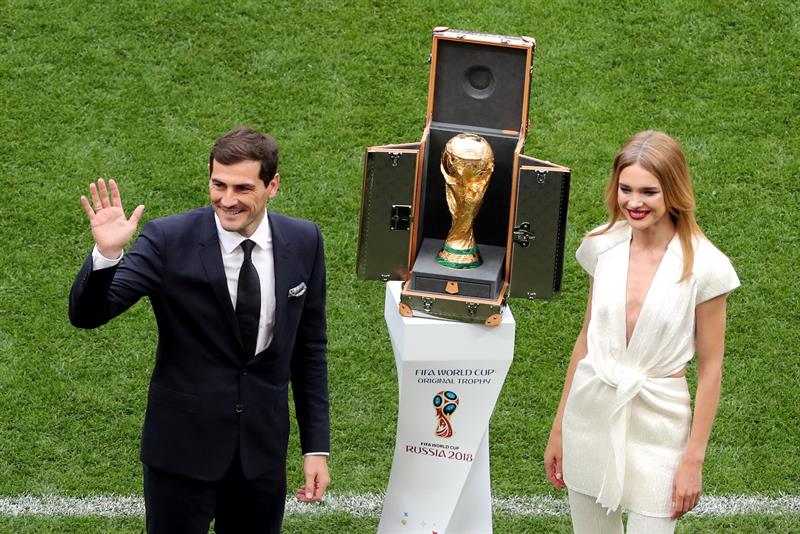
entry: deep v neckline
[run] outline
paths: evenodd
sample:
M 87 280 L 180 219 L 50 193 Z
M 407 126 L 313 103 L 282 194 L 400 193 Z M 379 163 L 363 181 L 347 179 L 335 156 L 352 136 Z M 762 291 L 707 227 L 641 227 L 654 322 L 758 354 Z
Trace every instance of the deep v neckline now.
M 657 267 L 652 277 L 645 293 L 643 301 L 631 331 L 630 341 L 627 336 L 627 331 L 628 323 L 627 318 L 628 296 L 628 284 L 630 268 L 630 260 L 632 235 L 625 242 L 625 268 L 623 300 L 623 320 L 624 326 L 622 331 L 624 344 L 626 351 L 632 347 L 634 342 L 637 337 L 637 333 L 640 329 L 639 326 L 651 300 L 652 290 L 662 271 L 670 247 L 677 233 L 670 240 L 660 259 Z

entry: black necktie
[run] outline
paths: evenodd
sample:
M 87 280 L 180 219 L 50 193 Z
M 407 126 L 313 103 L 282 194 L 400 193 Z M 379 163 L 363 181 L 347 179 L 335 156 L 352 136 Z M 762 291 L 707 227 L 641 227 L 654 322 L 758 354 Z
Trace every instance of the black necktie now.
M 239 274 L 237 290 L 237 296 L 236 315 L 239 323 L 242 340 L 248 359 L 255 354 L 261 305 L 260 284 L 259 277 L 251 258 L 252 250 L 255 244 L 252 240 L 244 240 L 241 244 L 244 254 L 244 259 Z

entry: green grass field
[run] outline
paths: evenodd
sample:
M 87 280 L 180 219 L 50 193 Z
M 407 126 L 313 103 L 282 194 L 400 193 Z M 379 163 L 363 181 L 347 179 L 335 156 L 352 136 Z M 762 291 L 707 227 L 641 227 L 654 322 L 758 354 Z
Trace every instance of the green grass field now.
M 395 367 L 383 318 L 383 284 L 356 280 L 355 263 L 363 151 L 366 146 L 419 140 L 424 124 L 431 28 L 441 25 L 491 33 L 535 36 L 537 44 L 526 154 L 564 164 L 573 170 L 563 296 L 554 302 L 511 302 L 518 325 L 515 359 L 492 422 L 492 485 L 495 495 L 560 495 L 546 483 L 540 461 L 585 301 L 587 281 L 573 257 L 582 234 L 605 218 L 601 192 L 614 155 L 629 134 L 642 129 L 663 129 L 683 143 L 695 180 L 700 225 L 735 264 L 743 285 L 729 300 L 729 323 L 723 395 L 705 466 L 705 491 L 710 494 L 799 495 L 800 290 L 797 282 L 800 200 L 800 5 L 791 1 L 680 1 L 654 2 L 491 0 L 480 2 L 369 1 L 263 2 L 56 2 L 5 0 L 0 6 L 0 178 L 4 195 L 0 236 L 0 498 L 22 494 L 80 496 L 142 493 L 138 441 L 156 338 L 154 319 L 146 301 L 98 331 L 79 331 L 69 326 L 66 313 L 68 289 L 92 242 L 79 199 L 91 179 L 116 178 L 129 207 L 145 203 L 145 220 L 206 204 L 206 166 L 210 145 L 217 136 L 241 122 L 272 133 L 281 143 L 281 189 L 273 209 L 319 222 L 325 235 L 328 267 L 333 492 L 380 492 L 386 488 L 391 463 L 397 397 Z M 0 516 L 2 532 L 141 532 L 143 518 Z M 800 515 L 689 517 L 679 523 L 679 532 L 800 532 Z M 330 514 L 287 517 L 285 532 L 370 532 L 378 519 Z M 495 532 L 568 532 L 568 518 L 527 518 L 496 515 Z M 291 445 L 290 485 L 300 483 L 300 456 L 295 433 Z

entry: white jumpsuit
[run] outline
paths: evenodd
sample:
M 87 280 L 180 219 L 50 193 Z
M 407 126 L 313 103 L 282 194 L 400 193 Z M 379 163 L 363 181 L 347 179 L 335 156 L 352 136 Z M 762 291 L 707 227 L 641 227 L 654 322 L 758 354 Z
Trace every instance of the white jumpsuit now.
M 727 257 L 705 238 L 696 239 L 692 275 L 678 284 L 683 268 L 682 249 L 677 235 L 670 242 L 647 293 L 629 343 L 626 343 L 626 293 L 631 234 L 630 226 L 623 220 L 605 234 L 584 239 L 576 254 L 579 263 L 593 278 L 591 318 L 587 335 L 587 355 L 578 364 L 568 397 L 563 420 L 563 466 L 565 483 L 572 490 L 597 498 L 597 502 L 612 511 L 620 507 L 646 516 L 670 517 L 673 478 L 687 443 L 691 419 L 690 397 L 685 377 L 668 378 L 684 368 L 695 353 L 695 307 L 712 298 L 729 292 L 739 286 L 739 280 Z

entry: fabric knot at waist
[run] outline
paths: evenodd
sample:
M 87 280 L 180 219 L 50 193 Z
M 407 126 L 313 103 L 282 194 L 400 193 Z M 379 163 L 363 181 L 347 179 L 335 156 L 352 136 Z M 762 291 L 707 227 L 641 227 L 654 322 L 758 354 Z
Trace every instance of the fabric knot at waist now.
M 617 389 L 609 421 L 610 447 L 606 465 L 604 469 L 602 484 L 597 498 L 597 502 L 608 509 L 608 513 L 617 510 L 622 498 L 626 464 L 626 446 L 630 415 L 630 403 L 639 393 L 645 385 L 649 377 L 643 373 L 620 364 L 612 359 L 613 364 L 605 366 L 592 359 L 592 364 L 599 378 L 608 385 Z

